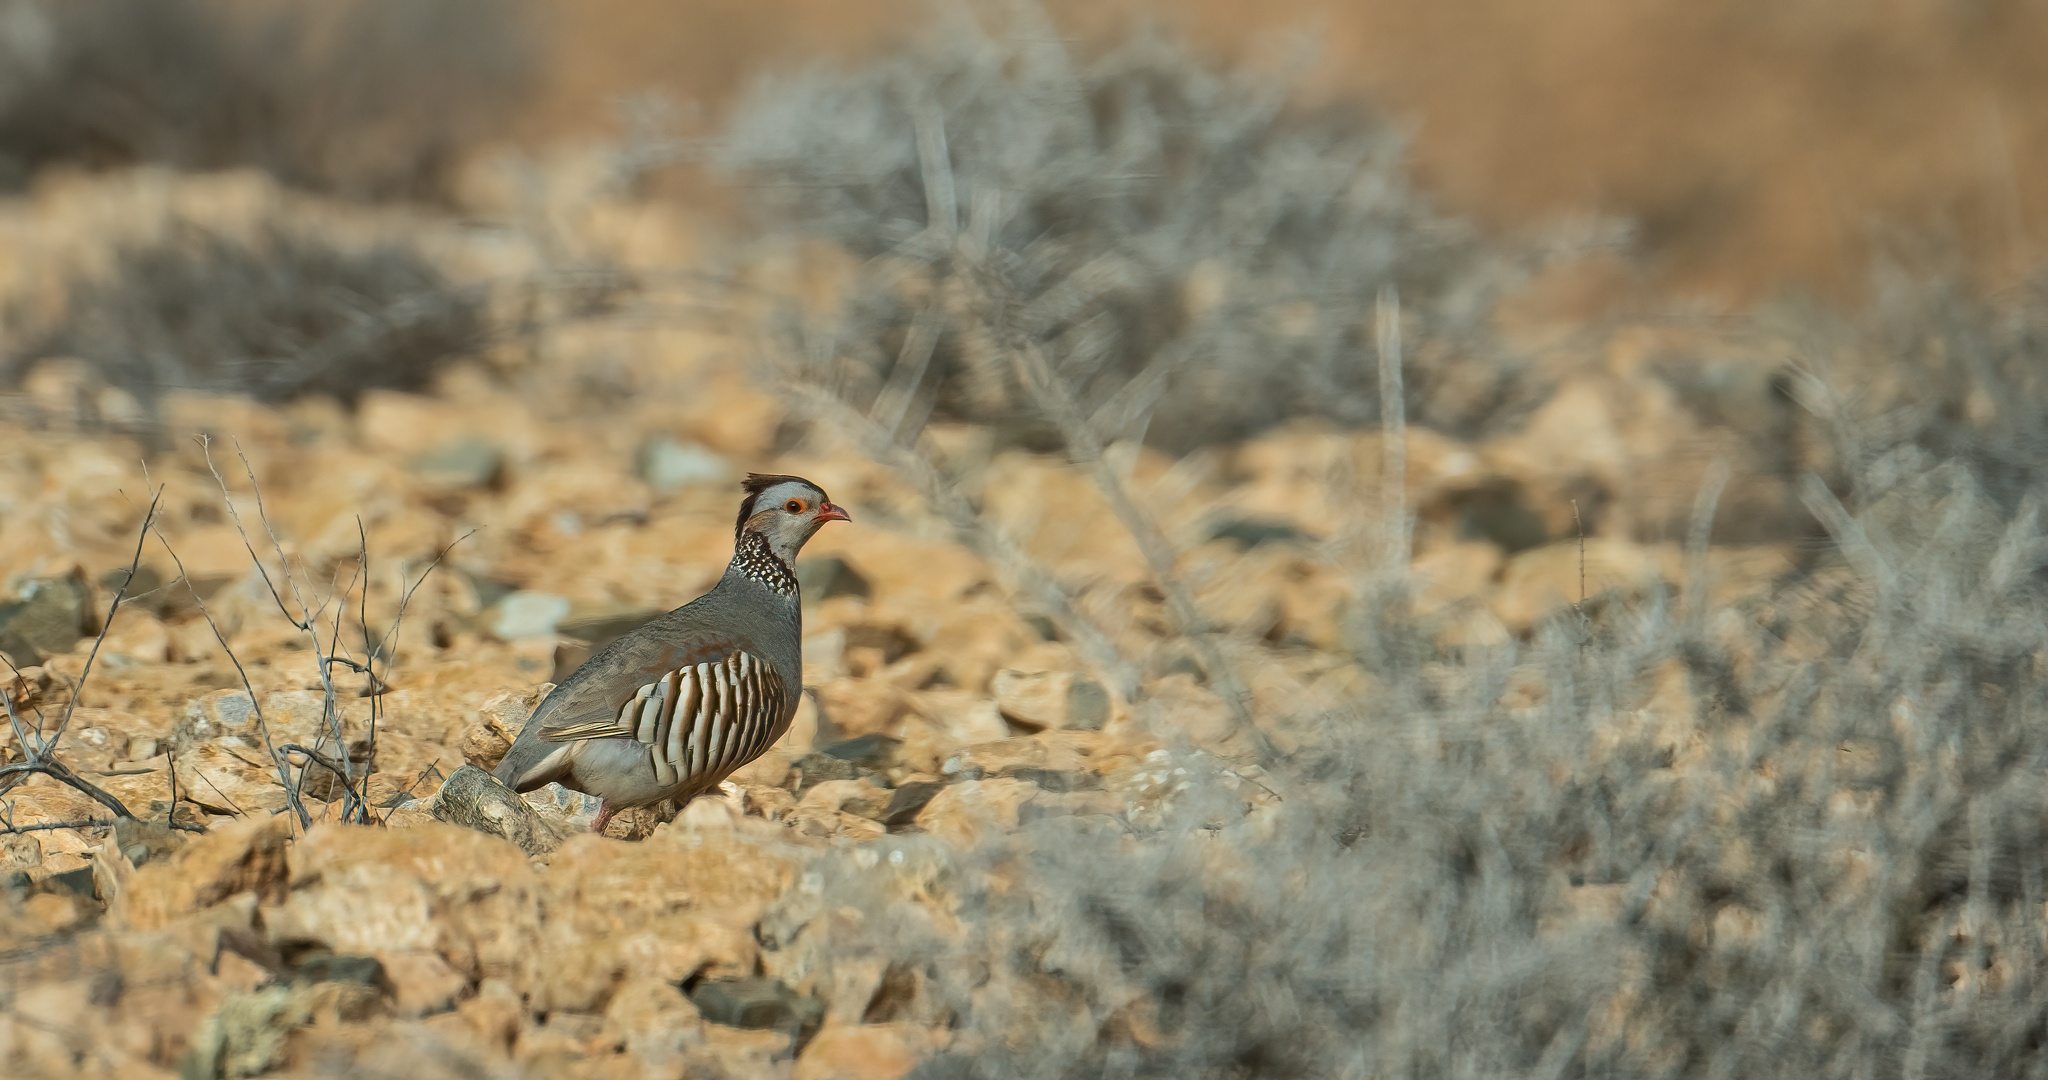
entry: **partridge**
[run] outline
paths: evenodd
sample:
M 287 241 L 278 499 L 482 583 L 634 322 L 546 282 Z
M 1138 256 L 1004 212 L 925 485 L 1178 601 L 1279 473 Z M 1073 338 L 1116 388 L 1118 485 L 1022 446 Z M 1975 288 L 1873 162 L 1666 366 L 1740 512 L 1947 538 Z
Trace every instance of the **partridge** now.
M 802 686 L 800 593 L 791 566 L 799 550 L 826 522 L 851 520 L 816 484 L 796 476 L 748 474 L 736 525 L 735 553 L 713 590 L 627 634 L 594 655 L 540 701 L 493 775 L 520 793 L 554 782 L 601 799 L 594 831 L 601 832 L 615 812 L 673 798 L 684 802 L 717 786 L 732 772 L 760 755 L 786 732 L 796 710 Z

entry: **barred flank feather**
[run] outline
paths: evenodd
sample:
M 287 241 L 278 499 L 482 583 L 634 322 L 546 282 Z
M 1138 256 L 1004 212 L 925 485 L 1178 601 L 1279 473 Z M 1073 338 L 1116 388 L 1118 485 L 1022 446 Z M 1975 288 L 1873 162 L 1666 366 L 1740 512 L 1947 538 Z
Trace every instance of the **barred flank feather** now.
M 652 768 L 662 785 L 679 785 L 708 776 L 724 776 L 767 750 L 786 703 L 784 686 L 766 664 L 743 650 L 721 660 L 676 669 L 639 687 L 613 719 L 549 726 L 540 730 L 541 739 L 552 742 L 629 737 L 646 746 Z

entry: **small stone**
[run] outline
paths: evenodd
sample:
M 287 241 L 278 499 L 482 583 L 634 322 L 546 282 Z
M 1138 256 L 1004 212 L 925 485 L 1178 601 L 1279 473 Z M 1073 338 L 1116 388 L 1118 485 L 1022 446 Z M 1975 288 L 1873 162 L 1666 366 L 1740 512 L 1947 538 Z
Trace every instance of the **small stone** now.
M 448 441 L 413 460 L 413 475 L 427 486 L 449 490 L 492 488 L 502 482 L 504 470 L 504 454 L 496 445 L 480 437 L 462 436 Z
M 946 785 L 938 782 L 924 781 L 913 781 L 896 788 L 878 820 L 885 826 L 892 829 L 912 823 L 920 812 Z
M 735 1027 L 783 1031 L 793 1036 L 815 1029 L 823 1016 L 823 1004 L 814 998 L 799 995 L 778 980 L 760 977 L 723 980 L 706 980 L 690 990 L 689 996 L 706 1021 Z
M 1218 521 L 1210 526 L 1209 535 L 1210 540 L 1226 540 L 1247 549 L 1270 543 L 1308 543 L 1312 538 L 1291 523 L 1272 518 L 1232 518 Z
M 590 830 L 599 812 L 603 800 L 585 793 L 571 790 L 557 783 L 550 783 L 532 791 L 523 793 L 521 797 L 559 832 L 566 835 Z
M 320 950 L 298 958 L 293 964 L 292 979 L 296 982 L 312 983 L 331 982 L 350 983 L 381 988 L 389 985 L 384 964 L 375 957 L 341 954 Z
M 957 847 L 968 848 L 990 833 L 1015 830 L 1020 825 L 1020 809 L 1040 791 L 1037 786 L 1026 781 L 1006 778 L 991 778 L 950 785 L 935 795 L 917 814 L 916 825 Z
M 571 606 L 567 599 L 553 594 L 529 591 L 519 591 L 507 595 L 498 601 L 493 612 L 488 612 L 485 623 L 496 638 L 507 642 L 527 638 L 552 636 L 570 612 Z
M 830 780 L 811 786 L 800 801 L 800 805 L 823 807 L 846 812 L 870 819 L 879 819 L 892 798 L 892 793 L 887 789 L 863 780 Z
M 477 718 L 463 732 L 459 746 L 466 762 L 486 771 L 494 769 L 509 749 L 532 711 L 553 687 L 553 682 L 495 694 L 479 709 Z
M 430 805 L 430 811 L 437 819 L 508 840 L 530 855 L 542 855 L 551 852 L 562 843 L 563 837 L 545 817 L 509 788 L 474 765 L 466 764 L 452 773 Z
M 1027 672 L 1006 669 L 996 673 L 991 688 L 1003 718 L 1029 732 L 1056 729 L 1096 731 L 1101 729 L 1109 717 L 1110 705 L 1107 691 L 1096 681 L 1078 673 L 1062 671 Z
M 379 972 L 391 990 L 395 1010 L 402 1016 L 424 1016 L 443 1012 L 453 1008 L 456 1002 L 468 989 L 469 983 L 466 976 L 450 967 L 439 954 L 430 950 L 408 950 L 390 953 L 370 963 L 379 964 Z
M 665 613 L 663 609 L 632 606 L 622 607 L 614 605 L 583 609 L 573 604 L 569 615 L 560 621 L 554 632 L 582 641 L 594 651 L 637 629 Z
M 626 1052 L 636 1059 L 643 1076 L 685 1076 L 682 1060 L 687 1047 L 701 1038 L 701 1020 L 689 999 L 672 983 L 644 976 L 625 978 L 613 992 L 604 1014 L 604 1029 L 624 1041 Z
M 798 581 L 802 600 L 807 605 L 842 596 L 869 598 L 872 588 L 869 580 L 844 558 L 836 555 L 823 555 L 799 560 L 794 570 Z
M 844 678 L 831 681 L 815 688 L 824 718 L 838 731 L 850 737 L 876 732 L 886 732 L 911 710 L 906 693 L 899 688 L 874 680 Z
M 909 1074 L 919 1061 L 918 1044 L 925 1042 L 922 1030 L 911 1024 L 842 1024 L 835 1022 L 826 1025 L 805 1047 L 792 1069 L 791 1080 L 897 1080 Z
M 883 771 L 895 764 L 903 741 L 882 733 L 871 733 L 824 747 L 820 752 L 828 756 L 850 762 L 863 769 L 871 771 Z
M 656 492 L 666 494 L 694 485 L 719 483 L 733 475 L 732 466 L 723 457 L 696 443 L 682 441 L 663 435 L 651 438 L 642 444 L 636 459 L 636 474 Z
M 864 776 L 864 770 L 856 763 L 821 752 L 813 752 L 798 759 L 794 765 L 797 776 L 797 792 L 800 796 L 811 787 L 823 782 L 852 780 Z
M 89 865 L 49 875 L 47 880 L 53 887 L 60 888 L 78 896 L 90 899 L 96 898 L 96 887 L 93 869 Z
M 64 576 L 28 579 L 16 586 L 16 599 L 0 605 L 0 649 L 17 669 L 39 665 L 46 657 L 67 652 L 87 633 L 91 592 L 81 573 L 76 571 Z
M 241 893 L 252 893 L 265 904 L 282 901 L 289 877 L 283 817 L 260 817 L 235 821 L 186 842 L 176 849 L 128 872 L 111 911 L 118 924 L 134 930 L 156 930 L 182 917 L 215 906 Z
M 40 840 L 32 833 L 0 835 L 0 873 L 21 871 L 41 865 L 43 852 Z

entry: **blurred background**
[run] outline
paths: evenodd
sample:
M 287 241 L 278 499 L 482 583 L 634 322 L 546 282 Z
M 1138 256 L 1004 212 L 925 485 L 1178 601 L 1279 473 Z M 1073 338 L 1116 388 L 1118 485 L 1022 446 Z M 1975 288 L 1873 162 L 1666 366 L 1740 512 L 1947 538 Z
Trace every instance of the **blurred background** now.
M 2022 0 L 1395 2 L 772 0 L 0 0 L 0 491 L 0 684 L 19 714 L 0 738 L 0 926 L 0 1051 L 34 1075 L 1424 1076 L 2024 1076 L 2047 1061 L 2047 617 L 2040 233 L 2048 228 L 2048 7 Z M 450 823 L 441 781 L 464 762 L 488 767 L 545 683 L 718 579 L 745 471 L 805 474 L 854 512 L 805 551 L 806 702 L 791 736 L 712 799 L 621 816 L 601 841 L 537 795 L 522 848 Z M 156 827 L 114 820 L 63 769 Z

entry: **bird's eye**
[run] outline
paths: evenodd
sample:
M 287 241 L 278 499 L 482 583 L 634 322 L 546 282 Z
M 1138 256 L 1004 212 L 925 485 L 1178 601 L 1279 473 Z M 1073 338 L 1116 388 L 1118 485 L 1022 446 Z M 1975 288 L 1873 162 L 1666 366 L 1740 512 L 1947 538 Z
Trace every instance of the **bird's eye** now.
M 795 514 L 802 514 L 807 507 L 802 499 L 789 499 L 785 506 L 785 510 L 790 513 Z

